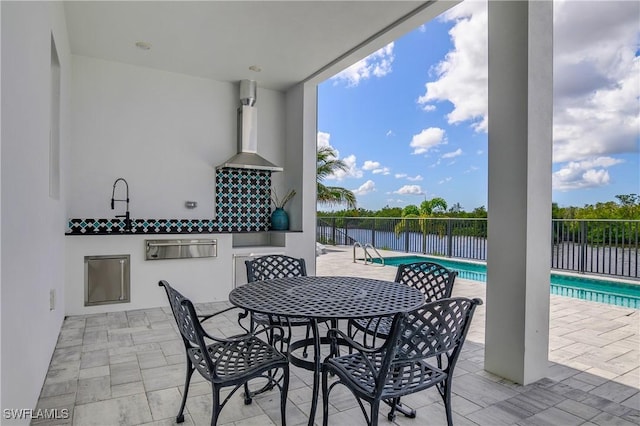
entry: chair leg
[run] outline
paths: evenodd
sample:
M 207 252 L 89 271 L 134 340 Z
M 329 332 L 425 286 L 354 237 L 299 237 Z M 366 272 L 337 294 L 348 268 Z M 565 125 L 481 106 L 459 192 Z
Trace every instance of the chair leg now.
M 451 375 L 442 383 L 443 388 L 441 393 L 444 403 L 447 420 L 447 425 L 452 426 L 453 424 L 451 404 Z
M 377 426 L 378 424 L 378 416 L 380 405 L 380 400 L 378 399 L 371 403 L 371 411 L 370 426 Z
M 248 382 L 245 382 L 244 385 L 244 403 L 245 405 L 249 405 L 252 403 L 252 399 L 251 395 L 252 395 L 250 391 L 248 386 Z
M 393 398 L 388 402 L 391 407 L 391 408 L 387 416 L 388 420 L 392 422 L 395 420 L 396 416 L 395 412 L 399 402 L 399 398 Z
M 216 426 L 219 415 L 221 410 L 220 403 L 220 389 L 216 386 L 212 384 L 212 409 L 211 426 Z
M 180 423 L 184 422 L 184 416 L 183 412 L 185 407 L 190 383 L 190 380 L 195 369 L 189 357 L 187 355 L 187 367 L 185 381 L 183 396 L 179 412 L 176 418 L 176 423 Z
M 283 367 L 283 372 L 284 376 L 282 385 L 281 390 L 281 412 L 282 426 L 286 426 L 286 404 L 288 395 L 289 379 L 289 366 L 287 365 Z
M 404 406 L 400 401 L 400 397 L 392 399 L 391 409 L 387 416 L 390 421 L 394 421 L 395 417 L 396 417 L 395 412 L 397 411 L 409 418 L 416 418 L 416 410 L 409 407 Z

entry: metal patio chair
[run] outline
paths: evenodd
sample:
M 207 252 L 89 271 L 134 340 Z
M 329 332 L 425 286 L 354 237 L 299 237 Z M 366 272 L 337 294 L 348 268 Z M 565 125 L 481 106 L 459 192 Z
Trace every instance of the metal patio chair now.
M 467 334 L 475 308 L 483 302 L 479 299 L 455 298 L 445 298 L 424 305 L 420 308 L 407 314 L 397 314 L 394 318 L 389 336 L 380 348 L 372 348 L 363 346 L 338 329 L 330 329 L 329 334 L 332 339 L 343 338 L 356 352 L 324 360 L 322 379 L 323 403 L 323 425 L 328 426 L 328 408 L 330 391 L 338 384 L 343 384 L 354 394 L 369 426 L 377 425 L 380 402 L 388 404 L 394 409 L 400 397 L 432 387 L 436 387 L 444 402 L 448 426 L 452 426 L 451 397 L 451 389 L 453 381 L 453 371 Z M 362 402 L 363 400 L 371 404 L 371 411 L 369 416 Z M 329 375 L 335 375 L 337 380 L 328 385 Z
M 306 265 L 303 258 L 295 258 L 283 255 L 265 255 L 254 259 L 245 261 L 248 283 L 265 280 L 280 278 L 303 276 L 307 276 Z M 287 328 L 298 326 L 306 326 L 306 339 L 308 339 L 310 334 L 310 323 L 307 318 L 289 317 L 287 318 L 259 313 L 253 313 L 252 318 L 253 322 L 262 326 L 271 324 Z M 283 341 L 290 344 L 290 331 Z M 302 356 L 307 357 L 307 347 L 305 345 Z
M 247 394 L 247 381 L 258 378 L 265 378 L 272 386 L 278 386 L 281 394 L 280 408 L 283 426 L 286 425 L 286 404 L 289 381 L 289 366 L 287 357 L 270 345 L 260 339 L 253 333 L 249 332 L 231 337 L 221 338 L 210 335 L 203 328 L 201 322 L 237 308 L 233 307 L 199 318 L 191 301 L 169 285 L 167 281 L 161 280 L 158 285 L 165 288 L 171 308 L 185 347 L 187 365 L 183 399 L 175 422 L 180 423 L 184 421 L 184 410 L 192 374 L 196 369 L 211 384 L 213 401 L 211 425 L 216 425 L 221 410 L 237 390 L 243 385 Z M 220 403 L 220 390 L 225 387 L 233 387 L 232 391 Z M 274 380 L 276 369 L 282 369 L 282 384 Z M 248 317 L 246 313 L 240 313 L 238 320 Z M 250 399 L 245 398 L 245 403 L 251 403 Z M 280 333 L 284 332 L 280 327 Z
M 433 262 L 425 261 L 399 265 L 394 282 L 406 284 L 421 291 L 425 296 L 425 302 L 427 303 L 451 296 L 457 273 L 443 266 Z M 364 346 L 375 347 L 377 339 L 386 339 L 390 334 L 393 318 L 392 316 L 350 320 L 348 324 L 348 335 L 353 339 L 359 331 L 363 333 L 362 343 Z M 410 418 L 415 418 L 416 413 L 414 409 L 404 406 L 398 398 L 388 415 L 389 421 L 395 419 L 395 412 L 398 411 Z M 370 336 L 372 341 L 367 341 Z
M 407 264 L 403 264 L 399 266 L 394 281 L 398 283 L 403 283 L 419 290 L 425 295 L 425 303 L 431 302 L 443 298 L 447 298 L 451 296 L 457 273 L 443 266 L 433 262 L 426 261 Z M 386 339 L 389 336 L 393 317 L 389 316 L 365 319 L 358 319 L 350 320 L 348 324 L 348 331 L 349 337 L 354 338 L 359 331 L 364 333 L 362 343 L 366 346 L 376 346 L 376 338 Z M 372 338 L 371 343 L 367 343 L 368 337 Z
M 431 302 L 451 296 L 456 278 L 458 273 L 436 263 L 430 262 L 416 262 L 399 265 L 394 282 L 405 284 L 420 291 L 425 296 L 425 303 Z M 349 337 L 354 338 L 356 334 L 360 331 L 364 333 L 362 344 L 366 346 L 376 346 L 375 338 L 379 338 L 386 339 L 389 334 L 394 317 L 377 317 L 379 318 L 359 319 L 354 319 L 349 321 L 348 326 L 348 331 Z M 367 343 L 368 336 L 372 338 L 371 343 Z

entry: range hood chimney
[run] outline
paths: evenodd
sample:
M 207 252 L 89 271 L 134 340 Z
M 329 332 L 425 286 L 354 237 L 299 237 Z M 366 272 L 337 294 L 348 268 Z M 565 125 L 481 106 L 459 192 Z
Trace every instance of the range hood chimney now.
M 216 168 L 219 169 L 225 169 L 232 168 L 262 170 L 273 171 L 283 171 L 283 168 L 275 165 L 257 154 L 257 148 L 258 144 L 257 135 L 257 109 L 255 106 L 257 95 L 257 85 L 255 81 L 251 80 L 242 80 L 240 83 L 240 99 L 241 105 L 238 109 L 237 122 L 238 153 Z

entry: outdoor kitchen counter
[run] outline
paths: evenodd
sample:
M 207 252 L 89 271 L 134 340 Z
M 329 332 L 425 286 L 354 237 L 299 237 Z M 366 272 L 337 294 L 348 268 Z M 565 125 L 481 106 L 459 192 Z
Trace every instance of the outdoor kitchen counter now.
M 233 258 L 232 235 L 215 233 L 200 233 L 198 234 L 121 234 L 84 235 L 80 238 L 65 238 L 65 315 L 74 315 L 160 307 L 166 305 L 166 297 L 157 285 L 159 280 L 164 279 L 175 283 L 196 302 L 225 301 L 233 286 L 232 262 Z M 129 255 L 130 289 L 130 302 L 99 305 L 100 306 L 85 306 L 86 267 L 85 258 L 99 256 L 126 256 Z M 217 256 L 211 257 L 145 260 L 147 249 L 147 240 L 215 240 Z

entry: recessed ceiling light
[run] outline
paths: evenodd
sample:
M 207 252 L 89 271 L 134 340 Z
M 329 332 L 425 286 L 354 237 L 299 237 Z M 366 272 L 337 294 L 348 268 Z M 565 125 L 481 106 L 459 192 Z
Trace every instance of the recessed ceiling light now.
M 135 43 L 135 45 L 136 47 L 142 50 L 150 50 L 152 46 L 151 42 L 139 41 Z
M 261 72 L 262 68 L 261 70 L 260 66 L 256 65 L 253 65 L 249 67 L 249 70 L 256 72 Z

